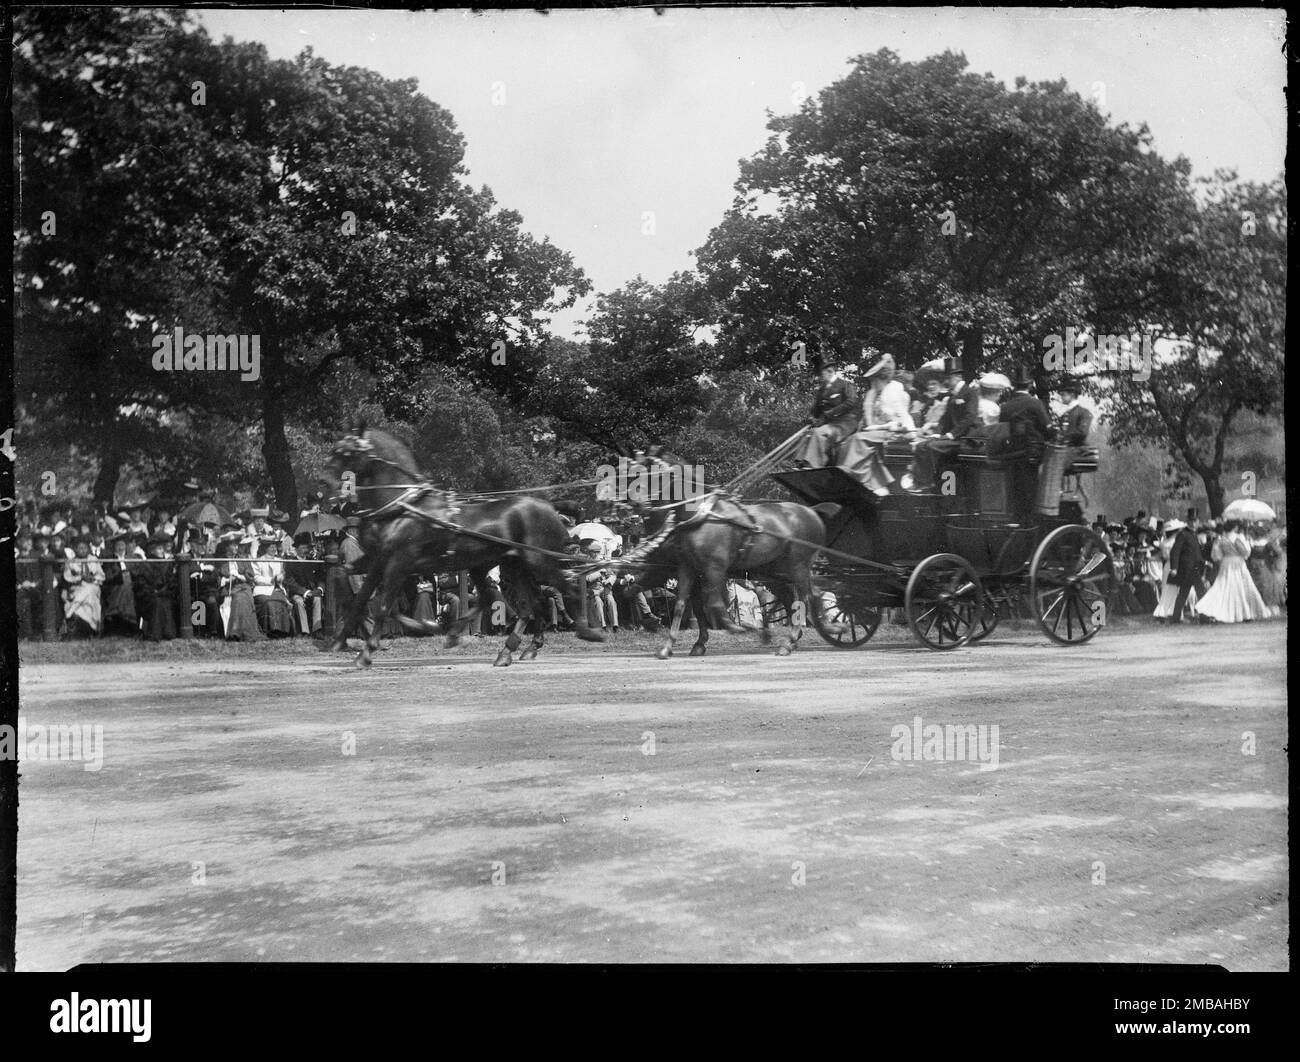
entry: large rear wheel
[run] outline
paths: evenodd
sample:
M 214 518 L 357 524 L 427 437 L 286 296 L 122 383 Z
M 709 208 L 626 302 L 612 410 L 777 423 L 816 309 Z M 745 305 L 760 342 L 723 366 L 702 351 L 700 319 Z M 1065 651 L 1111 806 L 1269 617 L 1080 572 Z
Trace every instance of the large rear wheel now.
M 969 562 L 955 554 L 946 553 L 929 556 L 913 570 L 908 582 L 904 601 L 907 621 L 917 639 L 931 649 L 945 651 L 965 645 L 979 628 L 985 597 L 978 576 Z
M 1115 584 L 1114 561 L 1103 539 L 1088 528 L 1078 525 L 1068 525 L 1055 529 L 1042 540 L 1031 561 L 1029 588 L 1031 606 L 1043 632 L 1059 645 L 1081 644 L 1093 638 L 1105 624 L 1107 603 Z

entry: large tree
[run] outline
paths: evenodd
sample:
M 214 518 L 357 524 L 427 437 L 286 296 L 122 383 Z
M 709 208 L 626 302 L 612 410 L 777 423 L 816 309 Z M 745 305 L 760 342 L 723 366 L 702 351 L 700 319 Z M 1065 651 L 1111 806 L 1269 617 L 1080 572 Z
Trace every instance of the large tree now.
M 296 509 L 297 489 L 288 426 L 297 409 L 313 405 L 332 374 L 347 364 L 364 369 L 384 407 L 394 416 L 411 416 L 412 382 L 429 363 L 442 364 L 487 387 L 507 388 L 531 370 L 523 353 L 541 344 L 550 315 L 587 291 L 587 281 L 565 253 L 522 232 L 519 215 L 498 209 L 488 189 L 473 189 L 464 181 L 463 141 L 447 111 L 418 94 L 413 80 L 393 81 L 362 69 L 333 66 L 307 52 L 292 61 L 272 61 L 260 45 L 213 42 L 181 20 L 106 12 L 25 15 L 24 129 L 43 134 L 39 167 L 23 169 L 24 181 L 84 203 L 87 217 L 133 218 L 132 223 L 60 226 L 60 244 L 27 212 L 22 225 L 24 288 L 48 320 L 69 323 L 90 312 L 103 335 L 83 347 L 114 350 L 124 381 L 102 401 L 112 446 L 122 440 L 120 410 L 144 406 L 201 409 L 259 425 L 263 455 L 278 506 Z M 242 381 L 237 373 L 158 373 L 149 368 L 151 329 L 167 333 L 178 325 L 188 334 L 251 335 L 260 343 L 259 379 Z M 33 397 L 50 398 L 48 369 L 65 348 L 57 344 L 41 358 L 32 344 Z M 91 265 L 121 258 L 126 268 L 98 282 Z M 64 375 L 70 391 L 84 365 L 73 361 Z M 80 92 L 90 97 L 88 106 L 67 106 Z M 86 267 L 62 270 L 70 256 Z
M 681 429 L 709 407 L 707 376 L 717 363 L 714 348 L 700 336 L 710 310 L 702 291 L 690 275 L 676 274 L 663 285 L 653 285 L 639 277 L 613 292 L 601 295 L 587 325 L 588 342 L 554 339 L 542 351 L 535 374 L 519 392 L 519 399 L 526 409 L 552 417 L 563 434 L 592 443 L 609 453 L 628 455 Z
M 1232 432 L 1244 413 L 1267 417 L 1281 413 L 1284 396 L 1288 211 L 1283 182 L 1257 183 L 1239 181 L 1228 171 L 1202 182 L 1200 204 L 1185 216 L 1183 225 L 1167 229 L 1166 240 L 1143 266 L 1122 278 L 1123 283 L 1143 299 L 1140 311 L 1110 318 L 1118 332 L 1142 332 L 1157 342 L 1158 355 L 1148 381 L 1127 373 L 1107 378 L 1100 390 L 1105 414 L 1113 422 L 1112 439 L 1117 445 L 1155 443 L 1165 448 L 1203 481 L 1212 515 L 1219 516 L 1224 506 L 1226 486 L 1223 478 Z M 1257 480 L 1274 470 L 1263 466 L 1251 470 Z
M 991 76 L 970 73 L 964 56 L 948 53 L 910 64 L 885 50 L 853 59 L 849 74 L 804 103 L 798 113 L 769 118 L 770 139 L 763 151 L 742 163 L 735 202 L 699 253 L 700 270 L 721 307 L 719 345 L 731 363 L 777 363 L 798 350 L 828 349 L 852 356 L 864 343 L 892 351 L 911 364 L 939 353 L 962 355 L 970 373 L 995 360 L 1031 365 L 1046 333 L 1091 322 L 1096 298 L 1091 287 L 1167 202 L 1186 195 L 1186 163 L 1167 164 L 1152 151 L 1148 130 L 1116 126 L 1062 82 L 1003 84 Z

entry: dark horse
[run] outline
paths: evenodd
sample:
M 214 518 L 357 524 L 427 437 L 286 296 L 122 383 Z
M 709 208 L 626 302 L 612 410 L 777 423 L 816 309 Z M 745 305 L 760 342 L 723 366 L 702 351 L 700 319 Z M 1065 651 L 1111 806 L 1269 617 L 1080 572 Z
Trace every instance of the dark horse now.
M 790 630 L 788 640 L 778 646 L 776 655 L 789 655 L 801 637 L 812 598 L 811 565 L 826 539 L 822 513 L 838 506 L 811 508 L 797 503 L 775 502 L 741 503 L 719 492 L 659 508 L 646 525 L 647 537 L 654 538 L 671 518 L 675 525 L 649 556 L 659 565 L 676 562 L 677 601 L 665 642 L 656 655 L 662 660 L 671 657 L 686 607 L 692 605 L 700 630 L 690 655 L 704 655 L 709 623 L 735 633 L 745 630 L 728 617 L 724 591 L 727 575 L 754 578 L 768 585 L 784 608 Z M 665 463 L 661 457 L 649 457 L 647 461 Z
M 544 643 L 540 604 L 542 584 L 559 589 L 571 614 L 578 619 L 577 637 L 590 641 L 604 641 L 584 623 L 577 582 L 567 577 L 562 565 L 570 538 L 556 511 L 545 501 L 527 496 L 462 503 L 429 485 L 416 469 L 412 455 L 402 443 L 383 432 L 361 426 L 335 446 L 331 462 L 337 472 L 353 472 L 362 509 L 362 545 L 366 552 L 366 578 L 330 648 L 344 649 L 347 635 L 360 625 L 372 593 L 376 595 L 374 630 L 364 642 L 357 664 L 368 667 L 385 621 L 390 614 L 405 627 L 425 632 L 429 627 L 396 612 L 396 594 L 403 580 L 413 572 L 468 570 L 478 591 L 478 608 L 458 620 L 455 630 L 463 629 L 490 598 L 488 571 L 500 566 L 502 595 L 518 618 L 493 666 L 509 666 L 529 619 L 537 619 L 532 644 L 519 659 L 533 659 Z M 448 637 L 448 645 L 455 645 L 457 634 Z

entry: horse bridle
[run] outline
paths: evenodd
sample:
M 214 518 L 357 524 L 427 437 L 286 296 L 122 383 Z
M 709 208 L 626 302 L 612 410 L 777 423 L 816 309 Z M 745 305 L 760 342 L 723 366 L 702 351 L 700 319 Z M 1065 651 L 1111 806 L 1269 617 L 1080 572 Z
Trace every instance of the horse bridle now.
M 423 476 L 390 459 L 377 454 L 372 441 L 353 435 L 348 435 L 343 438 L 334 450 L 335 455 L 360 453 L 367 455 L 369 461 L 385 464 L 417 482 L 417 486 L 430 486 Z M 394 489 L 399 485 L 385 484 L 376 485 L 355 485 L 356 490 Z

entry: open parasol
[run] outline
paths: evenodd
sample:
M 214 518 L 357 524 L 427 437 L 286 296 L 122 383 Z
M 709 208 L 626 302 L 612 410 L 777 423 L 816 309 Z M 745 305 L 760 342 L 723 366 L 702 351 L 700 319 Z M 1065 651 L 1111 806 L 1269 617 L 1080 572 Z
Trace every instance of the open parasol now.
M 622 544 L 622 537 L 606 525 L 594 522 L 584 522 L 569 530 L 572 539 L 579 542 L 585 539 L 590 539 L 596 542 L 604 557 L 608 558 L 611 551 Z
M 206 524 L 213 524 L 219 526 L 232 522 L 230 513 L 211 501 L 200 501 L 189 506 L 178 515 L 180 519 L 193 526 L 200 526 Z
M 1231 502 L 1225 509 L 1223 513 L 1224 518 L 1242 520 L 1252 523 L 1265 522 L 1270 522 L 1276 519 L 1276 513 L 1269 505 L 1257 499 L 1251 498 L 1243 498 Z
M 307 533 L 314 535 L 324 534 L 331 531 L 342 530 L 346 525 L 346 520 L 342 517 L 332 514 L 317 511 L 308 513 L 301 518 L 293 534 L 295 538 L 300 534 Z

